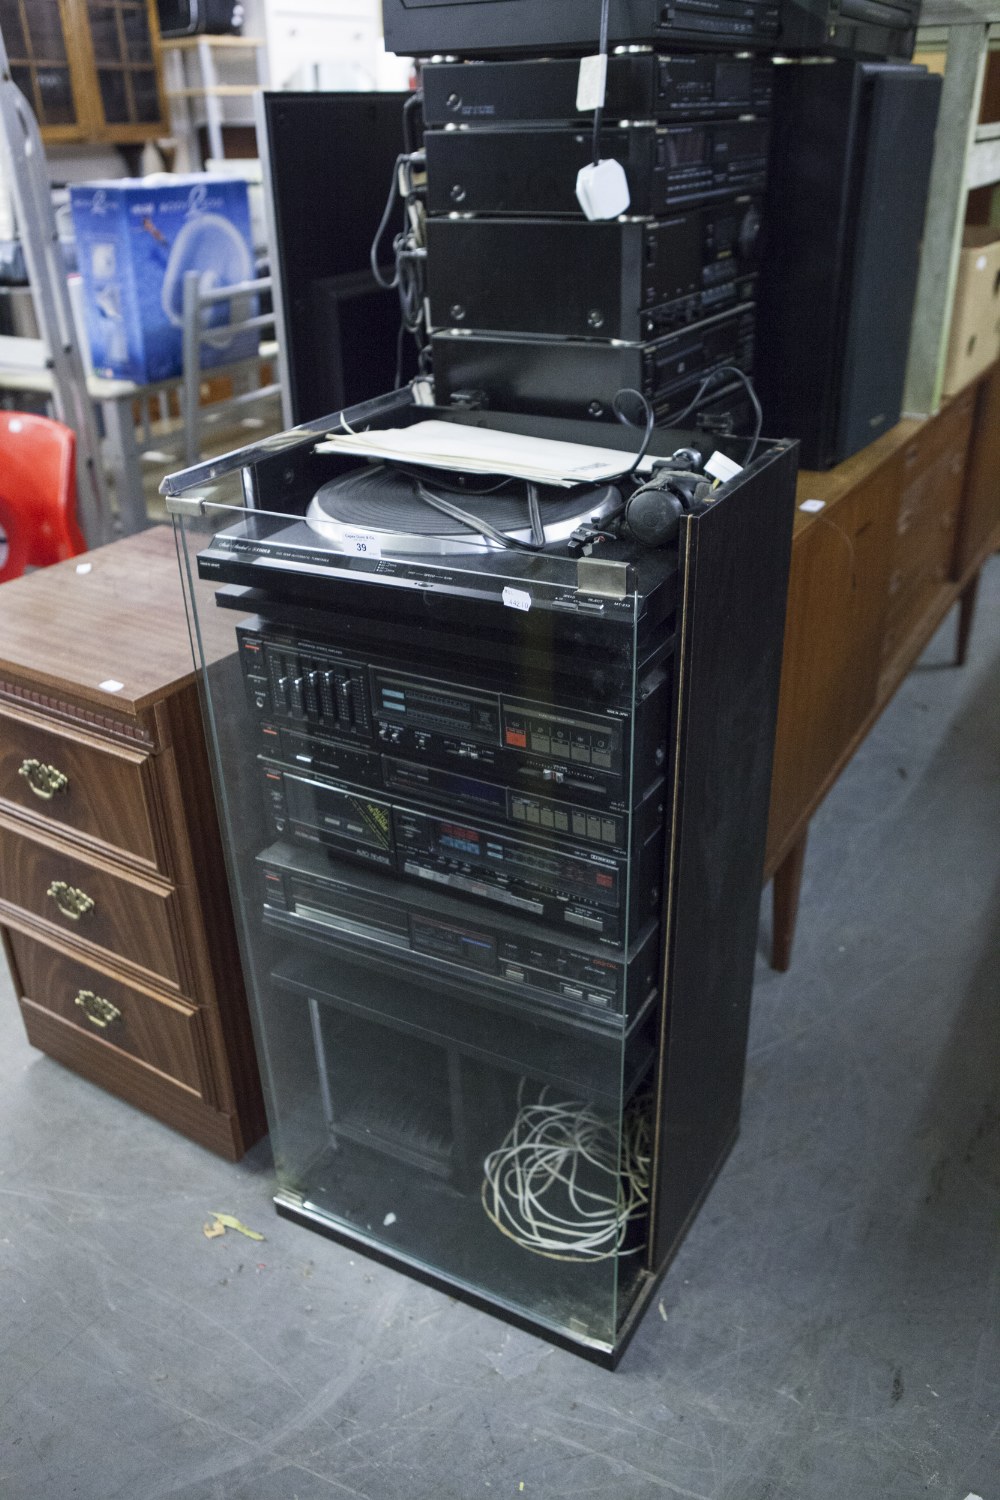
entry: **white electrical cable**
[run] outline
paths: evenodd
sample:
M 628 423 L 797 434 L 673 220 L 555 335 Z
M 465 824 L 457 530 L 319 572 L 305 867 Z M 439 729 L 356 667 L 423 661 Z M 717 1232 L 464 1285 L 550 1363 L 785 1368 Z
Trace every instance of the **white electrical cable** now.
M 485 1158 L 481 1199 L 485 1212 L 497 1228 L 522 1248 L 551 1259 L 588 1262 L 636 1252 L 641 1246 L 621 1250 L 630 1223 L 639 1217 L 648 1203 L 649 1152 L 649 1109 L 634 1101 L 623 1119 L 620 1141 L 617 1129 L 582 1101 L 550 1101 L 548 1086 L 541 1090 L 536 1104 L 523 1104 L 524 1078 L 518 1089 L 518 1114 L 502 1145 Z

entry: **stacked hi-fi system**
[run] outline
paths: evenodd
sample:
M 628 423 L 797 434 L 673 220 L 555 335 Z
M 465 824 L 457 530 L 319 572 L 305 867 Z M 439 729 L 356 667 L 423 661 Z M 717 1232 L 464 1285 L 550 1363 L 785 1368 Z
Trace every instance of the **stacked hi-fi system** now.
M 769 61 L 742 54 L 663 55 L 648 46 L 602 57 L 430 62 L 423 69 L 427 190 L 427 280 L 433 370 L 438 400 L 565 417 L 641 421 L 650 410 L 658 424 L 684 417 L 723 431 L 748 431 L 750 401 L 741 376 L 752 373 L 760 207 L 766 180 L 773 67 Z M 605 90 L 590 88 L 589 73 L 606 67 Z M 743 37 L 712 37 L 745 46 Z

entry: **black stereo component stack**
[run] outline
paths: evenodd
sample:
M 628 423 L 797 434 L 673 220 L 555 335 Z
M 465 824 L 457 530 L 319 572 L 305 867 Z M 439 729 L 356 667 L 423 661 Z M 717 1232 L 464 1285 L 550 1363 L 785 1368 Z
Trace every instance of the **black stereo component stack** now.
M 711 370 L 721 374 L 694 408 L 693 419 L 721 431 L 747 431 L 749 404 L 737 372 L 752 373 L 757 246 L 767 167 L 773 67 L 767 59 L 719 54 L 664 55 L 648 50 L 609 57 L 603 123 L 595 134 L 593 113 L 576 108 L 580 61 L 567 58 L 427 63 L 423 70 L 427 188 L 427 264 L 433 374 L 439 400 L 614 422 L 616 394 L 626 389 L 640 392 L 661 424 L 688 408 Z M 612 219 L 588 221 L 576 195 L 577 175 L 593 161 L 595 153 L 623 167 L 630 200 L 626 213 Z M 723 7 L 716 42 L 736 46 L 739 32 L 726 31 Z M 631 397 L 626 415 L 641 422 L 639 404 Z
M 754 423 L 812 442 L 813 428 L 839 422 L 851 435 L 826 441 L 824 463 L 875 436 L 899 414 L 893 393 L 905 355 L 905 311 L 894 317 L 888 353 L 866 329 L 900 253 L 907 278 L 919 239 L 920 191 L 915 186 L 899 215 L 878 209 L 879 176 L 912 184 L 924 168 L 926 110 L 915 124 L 918 171 L 908 171 L 909 148 L 887 141 L 895 120 L 862 98 L 850 127 L 861 142 L 884 126 L 886 138 L 845 173 L 830 165 L 825 127 L 798 136 L 792 96 L 803 119 L 827 107 L 833 74 L 809 64 L 837 60 L 842 75 L 870 57 L 883 76 L 880 95 L 888 96 L 912 53 L 919 0 L 592 0 L 382 0 L 387 48 L 421 58 L 426 160 L 426 316 L 436 397 L 441 402 L 599 420 L 695 421 L 708 431 L 746 433 Z M 619 166 L 626 189 L 598 204 L 578 196 L 578 174 L 600 163 Z M 835 366 L 857 374 L 860 397 L 827 399 L 817 388 Z M 761 410 L 746 378 L 762 376 L 768 399 Z M 815 264 L 833 267 L 814 302 Z M 889 287 L 892 308 L 909 310 L 905 294 Z M 861 244 L 855 267 L 848 238 L 855 229 Z M 822 324 L 820 343 L 810 337 L 813 317 Z M 590 87 L 596 66 L 605 86 Z M 761 321 L 766 272 L 767 316 Z
M 609 0 L 608 33 L 610 48 L 661 47 L 742 49 L 789 54 L 907 59 L 912 55 L 920 0 L 669 0 Z M 600 0 L 382 0 L 386 48 L 403 55 L 457 54 L 468 59 L 594 51 Z
M 672 541 L 653 548 L 609 533 L 599 554 L 583 556 L 557 534 L 567 505 L 586 521 L 614 495 L 630 495 L 637 434 L 618 423 L 599 430 L 624 467 L 614 480 L 537 496 L 547 538 L 535 549 L 497 546 L 466 528 L 459 544 L 406 483 L 370 485 L 370 471 L 315 439 L 338 426 L 339 416 L 248 449 L 240 471 L 248 509 L 227 514 L 209 544 L 196 528 L 197 572 L 207 589 L 196 635 L 226 644 L 205 679 L 275 1143 L 282 1214 L 410 1271 L 597 1360 L 613 1365 L 731 1146 L 739 1116 L 781 651 L 795 473 L 794 445 L 718 438 L 735 474 L 682 515 Z M 499 1233 L 489 1189 L 506 1140 L 536 1110 L 555 1125 L 572 1116 L 585 1132 L 566 1139 L 567 1173 L 580 1176 L 560 1254 L 527 1235 Z M 594 423 L 448 407 L 428 411 L 402 390 L 343 413 L 348 432 L 401 431 L 426 419 L 486 448 L 513 435 L 574 445 L 593 440 Z M 512 533 L 530 500 L 468 476 L 462 502 Z M 591 1256 L 580 1212 L 611 1181 L 612 1238 Z M 653 433 L 649 457 L 666 465 L 701 439 L 693 428 Z M 590 1140 L 604 1140 L 611 1165 L 594 1179 Z

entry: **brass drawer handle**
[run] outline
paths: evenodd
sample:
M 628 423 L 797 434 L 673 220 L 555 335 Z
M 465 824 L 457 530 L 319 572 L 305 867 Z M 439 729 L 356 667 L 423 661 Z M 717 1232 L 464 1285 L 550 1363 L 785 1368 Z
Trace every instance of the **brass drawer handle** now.
M 54 900 L 61 913 L 69 919 L 76 921 L 94 910 L 95 904 L 94 899 L 78 888 L 73 887 L 62 881 L 53 881 L 46 892 L 47 896 Z
M 80 990 L 75 997 L 74 1003 L 82 1009 L 87 1020 L 99 1029 L 105 1029 L 121 1019 L 122 1012 L 109 1001 L 88 990 Z
M 68 789 L 69 779 L 65 774 L 53 766 L 42 763 L 36 759 L 25 759 L 19 768 L 19 774 L 26 779 L 31 790 L 41 799 L 50 800 L 58 793 L 63 793 Z

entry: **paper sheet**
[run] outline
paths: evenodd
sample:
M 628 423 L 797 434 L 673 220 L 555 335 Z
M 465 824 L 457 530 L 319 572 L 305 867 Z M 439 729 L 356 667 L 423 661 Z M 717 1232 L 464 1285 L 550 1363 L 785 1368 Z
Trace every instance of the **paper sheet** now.
M 333 433 L 316 445 L 319 452 L 354 453 L 358 456 L 406 462 L 417 465 L 479 474 L 504 475 L 565 488 L 584 483 L 594 483 L 613 478 L 629 468 L 634 455 L 593 445 L 577 444 L 431 420 L 400 429 L 392 428 L 360 433 Z M 653 459 L 646 459 L 640 467 L 644 472 L 652 466 Z M 637 429 L 634 445 L 637 451 L 642 437 Z

